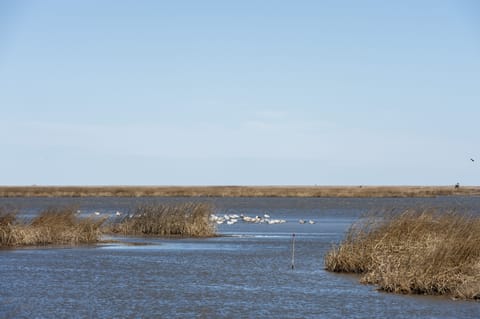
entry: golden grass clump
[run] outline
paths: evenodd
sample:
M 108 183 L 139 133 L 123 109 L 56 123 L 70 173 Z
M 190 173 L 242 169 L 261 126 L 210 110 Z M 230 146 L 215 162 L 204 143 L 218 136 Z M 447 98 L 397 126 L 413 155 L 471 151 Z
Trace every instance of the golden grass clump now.
M 2 209 L 0 209 L 0 247 L 3 246 L 8 246 L 13 240 L 13 232 L 14 226 L 16 222 L 16 213 L 12 212 L 9 212 Z
M 134 213 L 125 217 L 122 221 L 111 226 L 111 232 L 126 235 L 141 235 L 164 236 L 201 237 L 210 237 L 215 235 L 215 227 L 209 218 L 213 211 L 213 206 L 206 203 L 183 203 L 179 204 L 168 204 L 146 205 L 137 207 Z
M 18 220 L 16 214 L 3 212 L 0 212 L 0 247 L 8 247 L 44 245 L 85 244 L 94 243 L 98 242 L 101 235 L 100 228 L 105 219 L 81 218 L 76 216 L 74 208 L 65 208 L 63 209 L 51 209 L 43 211 L 36 217 L 29 222 Z
M 431 209 L 409 209 L 399 213 L 391 213 L 381 217 L 373 217 L 353 225 L 347 233 L 342 243 L 328 252 L 325 257 L 326 270 L 337 272 L 349 272 L 362 274 L 361 282 L 378 285 L 379 289 L 390 292 L 437 295 L 446 295 L 462 299 L 480 299 L 480 218 L 453 211 L 445 212 L 435 211 Z

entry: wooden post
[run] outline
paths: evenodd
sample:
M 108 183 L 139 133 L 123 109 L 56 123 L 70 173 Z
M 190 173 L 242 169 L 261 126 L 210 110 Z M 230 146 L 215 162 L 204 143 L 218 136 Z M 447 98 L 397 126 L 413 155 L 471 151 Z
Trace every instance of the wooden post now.
M 293 233 L 292 236 L 292 254 L 291 267 L 292 271 L 295 267 L 295 233 Z

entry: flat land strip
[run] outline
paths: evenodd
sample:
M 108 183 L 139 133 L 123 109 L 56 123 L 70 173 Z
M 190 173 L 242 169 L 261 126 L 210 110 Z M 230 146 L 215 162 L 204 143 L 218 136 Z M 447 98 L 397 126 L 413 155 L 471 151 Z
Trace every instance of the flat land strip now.
M 457 188 L 450 186 L 0 186 L 0 197 L 143 197 L 147 196 L 170 197 L 425 197 L 448 196 L 480 196 L 480 186 L 461 186 Z

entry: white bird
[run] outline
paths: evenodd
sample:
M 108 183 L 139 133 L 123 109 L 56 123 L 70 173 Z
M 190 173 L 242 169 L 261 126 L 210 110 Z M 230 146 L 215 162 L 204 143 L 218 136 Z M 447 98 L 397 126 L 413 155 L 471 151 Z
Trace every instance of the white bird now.
M 315 224 L 315 221 L 311 220 L 309 220 L 309 224 Z
M 96 215 L 99 216 L 100 214 L 101 213 L 97 211 L 93 213 Z
M 244 217 L 244 221 L 252 223 L 256 222 L 256 219 L 252 217 L 246 216 Z
M 268 220 L 267 223 L 270 224 L 278 224 L 286 222 L 284 221 L 286 220 L 274 219 L 270 219 L 272 220 Z
M 117 216 L 120 216 L 122 213 L 118 211 L 114 214 Z
M 270 215 L 266 214 L 264 214 L 264 218 L 270 218 Z

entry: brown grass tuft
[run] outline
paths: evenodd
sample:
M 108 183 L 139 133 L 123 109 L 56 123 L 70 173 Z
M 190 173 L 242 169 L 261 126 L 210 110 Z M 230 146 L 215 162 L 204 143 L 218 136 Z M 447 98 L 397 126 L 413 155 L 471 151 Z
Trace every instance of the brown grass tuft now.
M 31 245 L 46 245 L 53 244 L 57 245 L 70 244 L 86 244 L 98 242 L 101 233 L 100 228 L 105 219 L 80 218 L 76 216 L 74 208 L 66 208 L 62 209 L 52 209 L 41 212 L 39 216 L 28 222 L 18 220 L 16 214 L 10 213 L 0 213 L 0 247 L 13 247 Z
M 125 217 L 120 223 L 112 225 L 111 232 L 127 235 L 142 235 L 165 236 L 210 237 L 215 235 L 215 228 L 213 223 L 209 220 L 209 216 L 213 213 L 213 206 L 205 203 L 183 203 L 181 204 L 169 204 L 149 205 L 139 206 L 132 215 Z
M 340 245 L 332 249 L 325 257 L 326 270 L 338 272 L 350 272 L 363 274 L 360 282 L 374 284 L 382 290 L 390 292 L 438 295 L 450 295 L 456 298 L 467 299 L 480 299 L 480 218 L 452 211 L 448 212 L 441 212 L 430 209 L 410 209 L 398 214 L 392 213 L 383 218 L 375 217 L 353 225 Z

